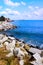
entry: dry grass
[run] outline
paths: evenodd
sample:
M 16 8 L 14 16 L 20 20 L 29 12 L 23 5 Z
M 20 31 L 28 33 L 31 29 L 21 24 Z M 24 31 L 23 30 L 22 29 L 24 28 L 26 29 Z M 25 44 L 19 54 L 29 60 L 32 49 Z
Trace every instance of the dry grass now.
M 0 60 L 0 65 L 7 65 L 7 61 L 3 60 Z
M 10 65 L 19 65 L 19 61 L 18 58 L 15 58 L 15 59 L 11 61 Z
M 26 49 L 29 51 L 30 47 L 29 45 L 25 44 L 24 47 Z
M 21 65 L 19 63 L 20 59 L 19 58 L 14 56 L 14 55 L 10 57 L 6 57 L 6 55 L 11 51 L 6 50 L 6 47 L 3 42 L 3 47 L 0 48 L 0 65 Z M 29 52 L 30 47 L 26 44 L 24 44 L 24 48 L 22 48 L 18 42 L 17 42 L 15 46 L 16 47 L 21 49 L 21 51 L 26 52 L 28 52 L 24 49 L 27 49 Z M 25 56 L 23 58 L 24 61 L 24 65 L 32 65 L 28 62 L 31 62 L 28 60 L 32 57 L 31 56 L 30 54 L 25 54 Z M 11 42 L 11 40 L 8 40 L 6 41 Z

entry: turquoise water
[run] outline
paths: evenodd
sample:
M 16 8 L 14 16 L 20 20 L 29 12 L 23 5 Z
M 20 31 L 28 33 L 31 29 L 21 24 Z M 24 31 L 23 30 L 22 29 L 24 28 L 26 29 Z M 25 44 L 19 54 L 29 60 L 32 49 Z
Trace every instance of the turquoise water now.
M 24 40 L 25 42 L 29 44 L 33 44 L 39 46 L 42 44 L 43 44 L 43 20 L 16 20 L 10 23 L 12 23 L 12 24 L 17 26 L 17 28 L 15 29 L 10 30 L 6 31 L 7 34 L 11 34 L 12 35 L 16 38 L 21 39 L 19 40 Z

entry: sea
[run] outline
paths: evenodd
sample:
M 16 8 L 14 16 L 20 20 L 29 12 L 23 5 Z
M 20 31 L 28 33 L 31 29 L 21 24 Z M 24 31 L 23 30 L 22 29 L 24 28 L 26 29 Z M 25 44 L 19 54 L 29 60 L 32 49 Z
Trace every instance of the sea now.
M 9 23 L 17 26 L 17 28 L 5 31 L 6 34 L 11 35 L 16 38 L 22 40 L 26 42 L 24 43 L 36 45 L 40 47 L 43 46 L 43 20 L 15 20 Z

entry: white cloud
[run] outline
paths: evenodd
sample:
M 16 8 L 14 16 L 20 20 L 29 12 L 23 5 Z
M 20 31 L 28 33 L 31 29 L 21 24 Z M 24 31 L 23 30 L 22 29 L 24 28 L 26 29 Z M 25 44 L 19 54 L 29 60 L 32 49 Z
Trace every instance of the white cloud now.
M 13 9 L 13 10 L 10 8 L 6 8 L 5 10 L 1 11 L 0 12 L 0 16 L 1 14 L 7 16 L 5 17 L 10 17 L 12 19 L 25 19 L 23 20 L 32 19 L 30 20 L 35 19 L 43 19 L 43 6 L 42 8 L 37 6 L 29 6 L 28 9 L 27 9 L 24 11 L 18 11 Z
M 38 9 L 34 10 L 33 14 L 34 12 L 34 15 L 40 16 L 39 17 L 43 16 L 43 8 L 36 8 Z
M 27 8 L 28 11 L 25 11 L 25 14 L 23 11 L 22 15 L 23 13 L 22 18 L 26 19 L 30 19 L 33 20 L 31 19 L 35 20 L 33 19 L 39 20 L 37 19 L 42 20 L 43 18 L 43 8 L 36 6 L 29 6 L 28 10 Z
M 20 15 L 20 12 L 16 11 L 13 11 L 13 14 Z
M 16 10 L 12 10 L 8 8 L 3 11 L 0 11 L 0 15 L 4 15 L 6 17 L 13 19 L 20 19 L 21 12 L 20 14 L 20 12 Z
M 21 4 L 25 6 L 27 4 L 25 2 L 21 1 Z
M 40 8 L 38 6 L 34 6 L 30 5 L 27 7 L 31 10 L 36 10 Z
M 43 6 L 42 8 L 38 6 L 30 6 L 32 5 L 28 6 L 28 11 L 31 16 L 31 19 L 43 19 Z M 28 14 L 27 13 L 27 15 L 28 15 Z
M 1 10 L 0 15 L 7 15 L 7 12 L 6 11 L 2 11 Z
M 2 9 L 2 6 L 0 6 L 0 9 Z
M 30 5 L 30 6 L 27 7 L 32 10 L 34 9 L 34 7 Z
M 35 14 L 33 15 L 39 16 L 41 14 L 37 11 L 32 12 Z
M 7 11 L 7 12 L 12 10 L 10 8 L 6 8 L 5 11 Z
M 15 2 L 14 5 L 15 6 L 20 6 L 20 3 L 19 2 Z
M 8 17 L 12 19 L 14 18 L 17 19 L 19 17 L 20 19 L 19 15 L 20 17 L 20 12 L 16 10 L 13 10 L 8 8 L 3 11 L 0 11 L 0 15 L 5 15 L 3 16 Z
M 38 11 L 40 15 L 43 15 L 43 8 L 40 8 Z
M 39 9 L 39 7 L 37 6 L 34 7 L 37 9 Z
M 25 7 L 26 3 L 22 1 L 20 2 L 14 2 L 10 0 L 4 0 L 4 3 L 9 6 L 17 6 L 24 5 Z
M 10 0 L 4 0 L 5 4 L 9 6 L 19 6 L 21 4 L 19 2 L 15 2 L 15 3 Z
M 14 3 L 12 1 L 8 0 L 4 0 L 5 4 L 9 5 L 14 6 Z
M 7 8 L 7 9 L 4 10 L 9 14 L 11 14 L 20 15 L 20 11 L 19 13 L 18 11 Z

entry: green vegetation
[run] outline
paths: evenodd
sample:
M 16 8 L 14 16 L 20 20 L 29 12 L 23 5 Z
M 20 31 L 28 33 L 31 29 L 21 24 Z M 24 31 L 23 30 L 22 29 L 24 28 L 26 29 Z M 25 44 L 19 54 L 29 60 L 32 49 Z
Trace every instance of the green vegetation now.
M 3 16 L 1 16 L 0 19 L 0 21 L 5 21 L 5 17 Z

